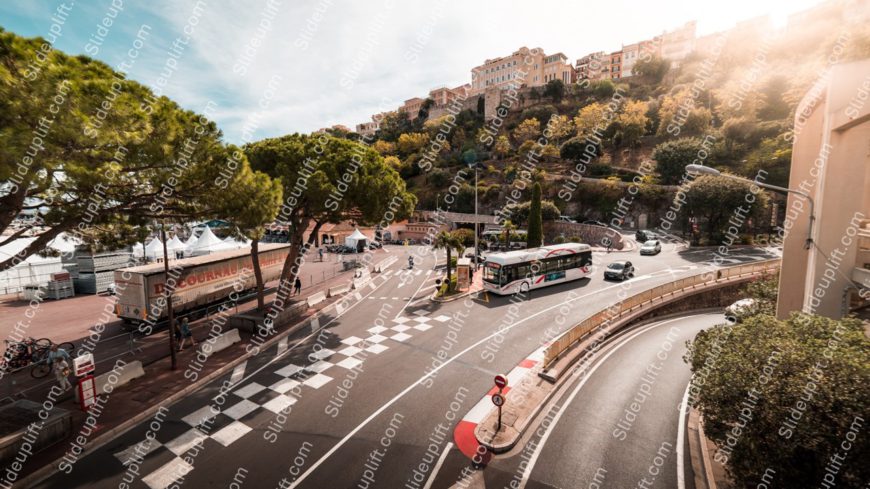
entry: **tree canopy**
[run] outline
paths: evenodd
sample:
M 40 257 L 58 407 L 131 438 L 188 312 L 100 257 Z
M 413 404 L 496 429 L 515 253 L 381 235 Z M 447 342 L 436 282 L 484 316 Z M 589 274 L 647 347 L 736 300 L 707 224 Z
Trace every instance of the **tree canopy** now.
M 38 73 L 28 67 L 43 41 L 39 38 L 28 39 L 0 30 L 0 231 L 6 231 L 21 212 L 39 209 L 44 226 L 20 228 L 1 241 L 0 245 L 28 234 L 37 238 L 18 255 L 0 262 L 0 271 L 41 250 L 60 233 L 72 234 L 88 243 L 109 243 L 116 248 L 137 239 L 136 228 L 154 216 L 194 216 L 208 214 L 209 199 L 219 181 L 231 179 L 241 164 L 221 142 L 221 132 L 207 116 L 216 106 L 204 106 L 204 116 L 184 109 L 165 97 L 157 97 L 151 90 L 87 56 L 70 56 L 52 49 Z
M 718 444 L 720 450 L 712 455 L 726 466 L 737 487 L 756 487 L 770 468 L 774 471 L 773 482 L 767 481 L 766 487 L 790 488 L 820 486 L 832 456 L 844 457 L 836 475 L 836 487 L 859 489 L 870 479 L 870 439 L 863 432 L 870 407 L 870 343 L 859 320 L 853 319 L 838 320 L 796 313 L 783 322 L 763 313 L 733 325 L 721 325 L 702 332 L 690 343 L 686 359 L 694 374 L 691 401 L 703 413 L 705 433 Z M 843 452 L 843 440 L 849 441 L 850 450 Z

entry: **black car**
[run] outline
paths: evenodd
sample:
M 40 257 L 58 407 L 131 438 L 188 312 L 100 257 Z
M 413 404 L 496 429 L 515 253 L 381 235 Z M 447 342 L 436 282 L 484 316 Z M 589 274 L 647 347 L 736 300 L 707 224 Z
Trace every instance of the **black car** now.
M 614 280 L 625 280 L 632 277 L 634 274 L 635 270 L 630 261 L 618 261 L 608 264 L 604 272 L 604 276 L 605 280 L 611 279 Z
M 655 233 L 651 231 L 647 230 L 638 230 L 635 235 L 636 242 L 644 243 L 648 241 L 660 239 L 660 237 Z

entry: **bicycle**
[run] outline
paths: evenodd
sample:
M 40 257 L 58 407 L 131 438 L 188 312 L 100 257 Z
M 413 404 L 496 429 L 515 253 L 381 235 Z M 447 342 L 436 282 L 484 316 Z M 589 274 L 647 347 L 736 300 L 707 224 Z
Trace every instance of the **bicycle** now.
M 49 357 L 47 353 L 51 350 L 45 350 L 44 354 L 37 360 L 33 361 L 34 365 L 30 372 L 32 377 L 36 379 L 42 378 L 46 376 L 51 372 L 53 365 L 48 361 Z M 66 351 L 71 359 L 75 347 L 73 343 L 69 342 L 59 343 L 58 348 Z
M 36 339 L 31 337 L 21 341 L 16 341 L 4 340 L 7 346 L 3 356 L 2 367 L 5 370 L 13 370 L 22 368 L 42 358 L 49 349 L 51 345 L 51 341 L 46 338 Z

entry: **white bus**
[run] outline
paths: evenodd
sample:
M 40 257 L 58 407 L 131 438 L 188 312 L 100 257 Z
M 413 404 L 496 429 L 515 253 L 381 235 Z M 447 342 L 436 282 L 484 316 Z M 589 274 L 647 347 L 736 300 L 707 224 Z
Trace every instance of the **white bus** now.
M 488 254 L 484 266 L 483 284 L 485 290 L 502 295 L 520 292 L 524 293 L 530 290 L 582 278 L 589 276 L 592 263 L 592 253 L 589 245 L 576 243 L 566 243 L 523 250 Z

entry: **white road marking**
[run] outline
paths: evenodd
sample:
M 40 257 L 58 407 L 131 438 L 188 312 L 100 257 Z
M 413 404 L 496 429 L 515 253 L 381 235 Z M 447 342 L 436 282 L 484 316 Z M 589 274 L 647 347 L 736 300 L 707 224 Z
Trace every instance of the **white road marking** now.
M 224 447 L 228 446 L 252 430 L 253 429 L 245 424 L 238 421 L 234 421 L 211 436 L 211 438 L 219 443 Z
M 423 489 L 430 489 L 435 480 L 438 473 L 446 458 L 446 457 L 453 446 L 453 442 L 448 442 L 445 446 L 442 453 L 433 469 L 432 473 L 426 483 Z
M 288 345 L 289 336 L 285 336 L 279 341 L 276 353 L 276 356 L 282 354 L 287 349 Z
M 405 310 L 410 305 L 410 301 L 408 301 L 402 308 L 398 313 L 396 316 L 396 318 L 400 317 Z M 417 289 L 412 295 L 412 298 L 417 296 L 417 295 L 424 285 L 425 285 L 426 281 L 424 280 Z M 426 276 L 427 278 L 431 274 L 432 270 L 427 270 L 426 272 Z
M 676 454 L 677 458 L 677 485 L 678 489 L 685 489 L 685 482 L 684 478 L 685 474 L 684 463 L 684 450 L 685 426 L 691 382 L 690 382 L 685 391 L 681 402 L 678 426 Z
M 240 364 L 235 366 L 231 375 L 230 382 L 231 385 L 235 385 L 244 375 L 247 363 L 247 359 Z
M 193 470 L 193 466 L 176 456 L 175 458 L 147 476 L 141 479 L 150 489 L 165 489 L 175 482 L 179 478 L 184 476 L 188 473 Z

